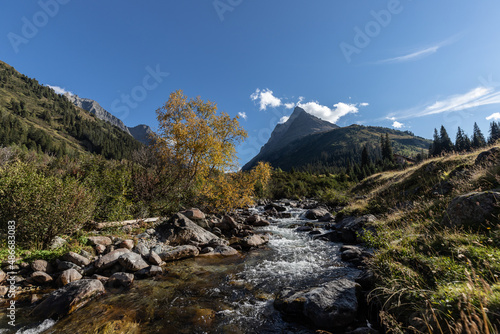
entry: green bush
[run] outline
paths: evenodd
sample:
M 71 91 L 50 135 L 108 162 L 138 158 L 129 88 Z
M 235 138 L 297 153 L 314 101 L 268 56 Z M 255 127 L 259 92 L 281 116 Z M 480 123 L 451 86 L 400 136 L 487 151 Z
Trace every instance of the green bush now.
M 7 231 L 7 222 L 13 219 L 16 223 L 16 240 L 19 246 L 41 249 L 46 248 L 54 237 L 60 234 L 71 234 L 80 228 L 86 222 L 90 220 L 93 215 L 96 203 L 94 194 L 79 184 L 76 179 L 68 178 L 62 179 L 55 176 L 46 176 L 28 164 L 18 162 L 0 169 L 0 224 L 2 231 Z

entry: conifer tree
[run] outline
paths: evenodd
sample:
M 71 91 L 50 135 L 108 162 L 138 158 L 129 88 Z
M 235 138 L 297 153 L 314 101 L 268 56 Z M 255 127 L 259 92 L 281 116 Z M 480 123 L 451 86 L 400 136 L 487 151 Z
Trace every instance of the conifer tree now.
M 446 130 L 444 126 L 442 125 L 440 129 L 440 137 L 441 152 L 452 152 L 454 147 L 454 146 L 451 140 L 448 135 Z
M 488 142 L 490 144 L 492 144 L 496 142 L 500 137 L 500 128 L 498 123 L 496 122 L 491 122 L 490 125 L 490 136 Z
M 480 148 L 486 146 L 486 142 L 485 138 L 476 122 L 474 124 L 473 136 L 471 142 L 472 140 L 472 147 L 475 148 Z

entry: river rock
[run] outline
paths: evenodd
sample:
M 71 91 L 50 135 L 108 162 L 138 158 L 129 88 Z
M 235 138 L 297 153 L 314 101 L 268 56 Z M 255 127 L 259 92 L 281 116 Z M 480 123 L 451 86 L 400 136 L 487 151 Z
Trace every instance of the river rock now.
M 10 290 L 9 287 L 5 286 L 0 286 L 0 298 L 4 298 L 7 294 L 9 291 Z
M 27 281 L 32 282 L 38 284 L 44 284 L 49 283 L 53 281 L 53 279 L 50 275 L 45 272 L 41 271 L 36 271 L 31 274 L 29 280 Z
M 356 314 L 358 310 L 358 301 L 357 297 L 360 287 L 358 284 L 347 279 L 341 279 L 329 282 L 319 287 L 301 291 L 295 291 L 291 289 L 285 289 L 279 293 L 274 302 L 275 308 L 287 315 L 297 318 L 308 319 L 321 329 L 332 330 L 346 327 L 355 321 Z
M 252 248 L 259 247 L 269 242 L 269 237 L 266 235 L 260 235 L 256 234 L 254 235 L 248 236 L 242 239 L 241 238 L 240 244 L 243 248 L 248 249 Z
M 163 269 L 159 266 L 153 265 L 146 268 L 140 270 L 134 273 L 135 277 L 142 279 L 152 277 L 159 275 L 163 273 Z
M 201 253 L 200 256 L 232 256 L 237 255 L 239 254 L 237 250 L 232 247 L 225 245 L 220 245 L 214 248 L 210 247 L 205 248 Z
M 271 204 L 267 204 L 264 208 L 265 211 L 271 210 L 273 209 L 277 211 L 278 212 L 282 212 L 286 211 L 286 207 L 281 205 L 277 203 L 269 203 Z
M 50 263 L 45 260 L 38 259 L 40 260 L 36 260 L 31 263 L 31 269 L 34 271 L 40 271 L 50 273 L 54 272 L 53 271 L 53 269 Z
M 149 262 L 155 265 L 159 266 L 165 263 L 163 261 L 161 258 L 155 251 L 151 251 L 149 255 Z
M 118 258 L 118 262 L 127 270 L 132 271 L 134 272 L 148 267 L 150 265 L 143 260 L 142 256 L 134 252 L 130 252 L 123 254 Z
M 500 213 L 500 192 L 492 191 L 488 191 L 486 192 L 473 192 L 459 196 L 454 198 L 448 206 L 443 218 L 443 224 L 453 227 L 458 226 L 470 227 L 477 230 L 485 227 L 490 224 L 498 224 L 498 216 Z
M 362 242 L 362 237 L 367 229 L 368 230 L 375 234 L 377 232 L 371 227 L 366 225 L 370 223 L 375 222 L 376 217 L 370 214 L 359 217 L 347 217 L 343 218 L 341 222 L 336 224 L 334 227 L 338 233 L 340 237 L 342 242 L 351 244 L 356 243 Z
M 112 243 L 111 239 L 109 237 L 101 236 L 91 236 L 87 238 L 88 240 L 91 244 L 93 246 L 101 245 L 106 246 L 111 245 Z
M 168 241 L 170 245 L 182 245 L 194 242 L 201 244 L 205 244 L 214 239 L 219 238 L 214 234 L 197 225 L 181 213 L 177 213 L 167 221 L 157 226 L 156 230 L 159 234 L 162 242 Z
M 75 281 L 82 279 L 82 275 L 77 271 L 74 269 L 69 269 L 64 271 L 63 271 L 59 277 L 58 282 L 60 284 L 63 286 Z
M 66 253 L 62 258 L 66 261 L 71 262 L 81 267 L 88 265 L 90 262 L 91 261 L 87 258 L 83 256 L 70 251 L 71 252 Z
M 6 280 L 7 275 L 4 271 L 0 269 L 0 283 L 1 283 L 5 280 Z
M 202 220 L 206 218 L 205 214 L 199 209 L 197 208 L 192 208 L 181 212 L 181 213 L 188 218 L 192 220 Z
M 224 215 L 224 216 L 221 223 L 221 228 L 224 230 L 228 230 L 239 229 L 239 225 L 238 224 L 233 217 L 232 217 L 228 215 Z
M 323 217 L 330 212 L 325 208 L 317 207 L 319 208 L 309 209 L 310 210 L 306 211 L 305 216 L 307 219 L 315 220 Z
M 139 241 L 137 245 L 134 247 L 133 251 L 139 254 L 144 258 L 146 259 L 149 257 L 150 251 L 150 247 L 149 247 L 143 242 Z
M 95 246 L 95 249 L 97 254 L 103 254 L 106 250 L 106 246 L 98 244 L 98 245 Z
M 130 250 L 132 250 L 134 247 L 134 241 L 130 239 L 129 239 L 121 241 L 118 245 L 118 248 L 126 248 Z
M 69 269 L 74 269 L 80 271 L 82 268 L 76 264 L 72 262 L 66 261 L 59 261 L 57 268 L 59 271 L 63 271 Z
M 90 260 L 92 260 L 93 257 L 92 254 L 87 251 L 83 249 L 81 249 L 80 254 L 78 254 Z
M 198 255 L 199 251 L 197 247 L 190 245 L 182 245 L 184 246 L 179 246 L 167 251 L 163 252 L 159 255 L 162 260 L 166 262 L 171 261 L 187 258 L 194 257 Z
M 72 282 L 53 292 L 33 310 L 33 314 L 42 318 L 60 318 L 66 315 L 70 314 L 84 305 L 93 297 L 97 296 L 105 292 L 104 286 L 99 280 L 91 279 L 85 279 Z
M 246 224 L 256 227 L 269 226 L 270 224 L 267 220 L 263 219 L 260 215 L 256 214 L 254 214 L 247 218 L 245 221 Z
M 115 287 L 119 286 L 128 287 L 133 283 L 134 279 L 134 275 L 130 273 L 120 272 L 115 272 L 109 279 L 107 283 L 109 285 Z
M 130 250 L 125 248 L 120 248 L 122 249 L 117 249 L 103 256 L 96 261 L 94 263 L 95 268 L 98 270 L 103 270 L 111 267 L 116 263 L 117 263 L 120 256 L 126 253 L 130 252 Z
M 329 212 L 327 213 L 323 216 L 318 219 L 319 222 L 330 222 L 335 220 L 335 216 L 333 215 Z

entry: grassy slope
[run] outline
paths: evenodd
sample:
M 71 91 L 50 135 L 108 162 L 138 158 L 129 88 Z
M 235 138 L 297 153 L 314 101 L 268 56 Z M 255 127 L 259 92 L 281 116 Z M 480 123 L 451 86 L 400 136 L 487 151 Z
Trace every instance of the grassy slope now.
M 347 214 L 376 213 L 379 218 L 375 225 L 378 235 L 366 237 L 366 241 L 377 249 L 371 265 L 378 279 L 377 287 L 370 296 L 383 307 L 381 317 L 393 333 L 429 331 L 435 333 L 497 333 L 493 326 L 500 330 L 500 226 L 498 220 L 482 231 L 467 231 L 462 229 L 445 227 L 441 224 L 443 213 L 452 199 L 458 195 L 473 191 L 483 191 L 500 188 L 500 159 L 492 166 L 475 166 L 478 151 L 461 155 L 457 154 L 431 159 L 405 170 L 380 173 L 366 179 L 352 189 L 352 195 L 359 195 L 345 210 Z M 439 193 L 451 186 L 453 190 L 443 195 Z
M 350 160 L 357 161 L 360 159 L 362 149 L 364 145 L 368 145 L 373 159 L 377 156 L 374 154 L 379 152 L 380 135 L 388 133 L 392 143 L 394 152 L 408 156 L 414 156 L 424 150 L 428 149 L 430 141 L 401 131 L 380 127 L 351 125 L 352 126 L 335 129 L 327 132 L 308 136 L 292 143 L 288 146 L 278 152 L 274 152 L 270 155 L 262 158 L 268 161 L 275 167 L 279 167 L 285 170 L 289 170 L 293 167 L 298 167 L 319 161 L 327 162 L 328 164 L 336 166 L 346 166 Z

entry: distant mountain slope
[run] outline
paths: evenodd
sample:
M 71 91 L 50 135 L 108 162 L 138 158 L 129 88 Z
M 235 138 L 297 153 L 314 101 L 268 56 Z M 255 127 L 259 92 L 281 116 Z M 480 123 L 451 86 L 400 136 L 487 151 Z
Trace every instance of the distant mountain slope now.
M 308 113 L 303 109 L 297 106 L 290 117 L 285 123 L 276 125 L 268 141 L 261 149 L 258 155 L 246 164 L 243 168 L 243 170 L 249 170 L 258 162 L 262 160 L 267 161 L 265 157 L 269 156 L 274 152 L 282 149 L 294 141 L 312 134 L 324 132 L 338 128 L 338 126 L 332 123 L 323 120 Z
M 268 162 L 274 167 L 286 170 L 303 167 L 309 165 L 316 165 L 342 167 L 346 167 L 351 163 L 360 161 L 361 153 L 363 146 L 367 145 L 372 160 L 380 158 L 380 136 L 388 133 L 391 141 L 394 152 L 407 156 L 413 156 L 419 153 L 423 150 L 427 150 L 431 141 L 414 135 L 410 133 L 381 127 L 352 125 L 348 127 L 339 128 L 325 132 L 310 135 L 294 141 L 290 143 L 286 146 L 274 151 L 258 156 L 260 160 Z M 252 168 L 246 164 L 246 168 Z
M 149 137 L 153 132 L 149 126 L 142 124 L 141 124 L 134 127 L 128 127 L 128 129 L 130 133 L 135 139 L 144 144 L 147 145 L 150 143 L 150 137 Z
M 77 95 L 74 95 L 67 93 L 63 95 L 71 102 L 76 106 L 83 109 L 88 111 L 96 116 L 97 118 L 107 122 L 121 129 L 130 135 L 129 129 L 124 125 L 123 121 L 113 115 L 106 110 L 97 102 L 91 99 L 86 98 L 82 98 Z
M 98 119 L 95 115 L 75 106 L 62 95 L 58 95 L 50 88 L 39 84 L 38 81 L 20 73 L 6 63 L 0 61 L 0 146 L 15 144 L 29 148 L 58 155 L 77 154 L 88 152 L 99 154 L 107 158 L 120 159 L 129 157 L 131 152 L 141 147 L 141 143 L 134 139 L 131 135 L 108 123 Z

